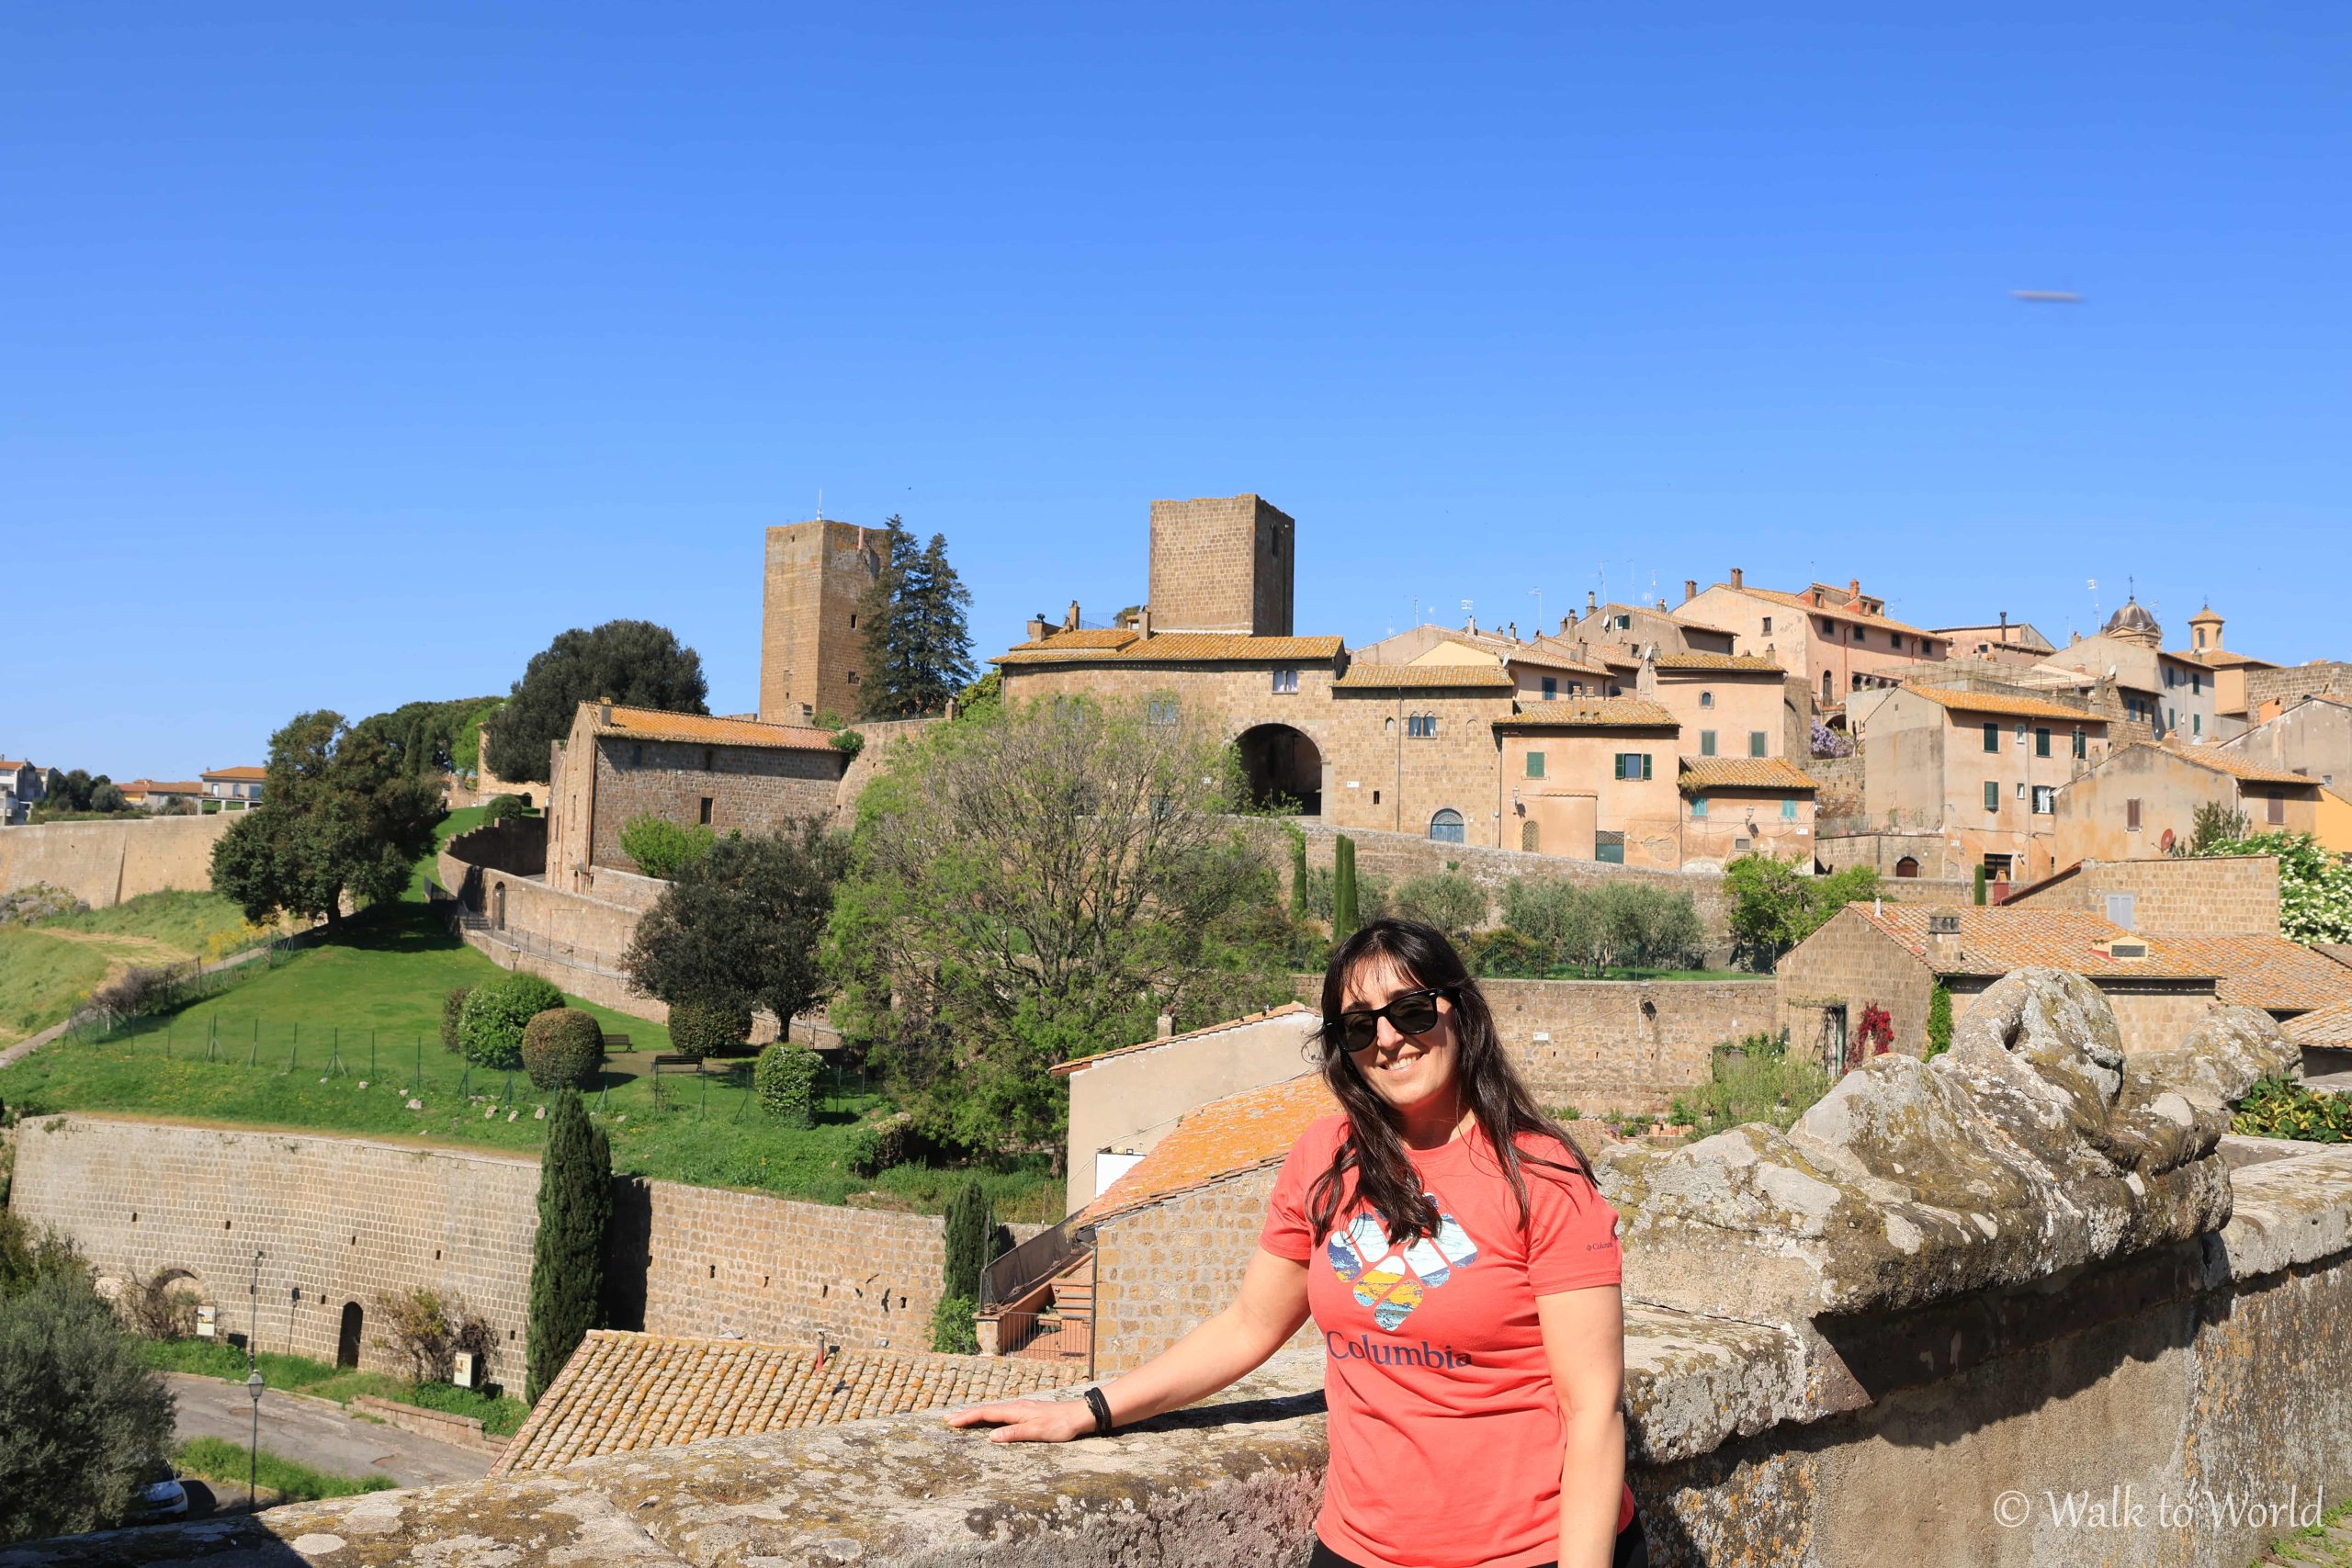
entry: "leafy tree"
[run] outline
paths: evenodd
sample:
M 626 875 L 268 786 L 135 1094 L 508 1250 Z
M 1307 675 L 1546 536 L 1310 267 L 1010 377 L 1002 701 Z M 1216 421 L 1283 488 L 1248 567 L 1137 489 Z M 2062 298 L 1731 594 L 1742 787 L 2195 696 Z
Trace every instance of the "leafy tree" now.
M 579 1093 L 568 1089 L 559 1094 L 551 1110 L 538 1194 L 538 1218 L 528 1304 L 526 1402 L 535 1404 L 601 1315 L 605 1234 L 612 1210 L 612 1173 L 607 1135 L 594 1126 Z
M 717 838 L 710 828 L 698 824 L 682 824 L 650 814 L 634 817 L 624 823 L 618 838 L 622 851 L 635 863 L 640 874 L 664 880 L 673 879 L 684 868 L 702 860 Z
M 814 1050 L 779 1041 L 763 1048 L 754 1065 L 753 1088 L 764 1109 L 787 1127 L 807 1128 L 814 1125 L 817 1102 L 817 1086 L 823 1064 Z
M 2218 852 L 2218 846 L 2240 841 L 2247 838 L 2250 829 L 2249 818 L 2225 803 L 2210 801 L 2197 807 L 2192 820 L 2192 832 L 2188 843 L 2175 852 L 2191 856 L 2209 856 Z
M 473 988 L 470 985 L 452 988 L 445 993 L 442 1004 L 440 1024 L 440 1039 L 446 1049 L 454 1053 L 461 1049 L 459 1031 L 465 1001 Z
M 1224 815 L 1246 795 L 1238 760 L 1217 737 L 1200 728 L 1148 724 L 1142 705 L 1069 699 L 1002 708 L 903 742 L 861 800 L 854 869 L 837 898 L 825 951 L 843 987 L 831 1014 L 852 1040 L 873 1049 L 927 1135 L 970 1148 L 1059 1145 L 1067 1104 L 1053 1063 L 1148 1036 L 1162 1008 L 1187 1028 L 1286 998 L 1287 926 L 1277 900 L 1275 877 L 1250 831 Z
M 860 605 L 865 653 L 861 718 L 891 719 L 944 712 L 949 701 L 974 679 L 966 612 L 971 597 L 947 558 L 944 535 L 935 534 L 922 551 L 896 514 L 884 524 L 888 553 L 882 569 Z
M 523 1065 L 522 1045 L 526 1028 L 537 1014 L 564 1006 L 560 991 L 539 976 L 517 970 L 472 987 L 461 1005 L 458 1032 L 460 1048 L 469 1062 L 493 1070 L 510 1070 Z
M 1400 912 L 1455 937 L 1486 924 L 1489 904 L 1484 890 L 1469 876 L 1455 872 L 1431 872 L 1408 877 L 1397 886 L 1394 899 Z
M 437 777 L 458 771 L 456 751 L 460 733 L 481 712 L 496 705 L 493 698 L 476 697 L 444 701 L 418 701 L 361 720 L 353 728 L 380 742 L 403 775 L 412 778 Z
M 1294 920 L 1305 920 L 1308 911 L 1308 868 L 1305 837 L 1294 825 L 1283 823 L 1289 843 L 1291 865 L 1290 908 Z
M 1546 971 L 1568 964 L 1573 953 L 1580 958 L 1593 949 L 1595 908 L 1577 886 L 1565 877 L 1523 875 L 1505 885 L 1502 906 L 1506 925 L 1533 945 Z
M 2213 841 L 2197 853 L 2203 856 L 2272 855 L 2279 862 L 2280 931 L 2292 941 L 2307 943 L 2352 943 L 2352 868 L 2323 847 L 2312 834 L 2270 832 Z
M 990 669 L 963 688 L 956 696 L 956 714 L 960 717 L 970 717 L 1001 706 L 1002 699 L 1001 671 Z
M 380 735 L 352 729 L 332 710 L 300 714 L 272 737 L 263 801 L 239 817 L 214 847 L 211 868 L 213 888 L 239 904 L 250 922 L 274 922 L 281 911 L 338 923 L 345 894 L 369 903 L 390 900 L 405 890 L 414 863 L 432 846 L 434 828 L 441 814 L 438 786 L 426 777 L 408 775 Z
M 570 734 L 580 703 L 609 697 L 617 703 L 663 711 L 705 714 L 707 689 L 699 657 L 662 626 L 642 620 L 613 620 L 590 630 L 573 628 L 558 635 L 546 649 L 532 658 L 492 725 L 489 763 L 498 777 L 514 782 L 550 782 L 550 743 Z
M 478 776 L 481 763 L 481 728 L 503 706 L 503 699 L 490 699 L 465 718 L 449 748 L 451 761 L 456 772 L 470 781 Z
M 1973 903 L 1979 908 L 1987 905 L 1987 886 L 1988 874 L 1985 866 L 1980 863 L 1973 868 Z
M 752 1025 L 752 1009 L 742 1001 L 728 999 L 686 999 L 670 1006 L 667 1025 L 673 1049 L 698 1061 L 709 1055 L 725 1055 L 746 1043 Z
M 995 1224 L 991 1205 L 984 1189 L 977 1180 L 967 1180 L 954 1192 L 944 1216 L 944 1287 L 948 1293 L 977 1299 L 980 1293 L 981 1275 L 989 1261 Z
M 371 1342 L 410 1359 L 413 1382 L 447 1382 L 453 1377 L 455 1354 L 462 1351 L 474 1355 L 478 1368 L 487 1369 L 497 1348 L 496 1333 L 485 1319 L 470 1311 L 458 1292 L 443 1293 L 424 1286 L 376 1294 L 374 1301 L 376 1318 L 386 1329 Z
M 481 822 L 481 826 L 490 826 L 509 818 L 527 817 L 529 810 L 519 796 L 510 794 L 499 794 L 484 804 Z
M 819 955 L 838 883 L 848 862 L 848 845 L 814 816 L 765 836 L 719 839 L 701 859 L 684 866 L 638 927 L 626 960 L 633 989 L 672 1004 L 703 1001 L 766 1008 L 775 1014 L 787 1039 L 792 1019 L 826 995 L 826 978 Z
M 71 810 L 92 810 L 91 796 L 96 784 L 110 782 L 102 774 L 95 778 L 85 770 L 75 769 L 61 773 L 54 786 L 47 795 L 45 804 L 53 809 Z
M 1874 867 L 1858 864 L 1826 875 L 1803 876 L 1790 864 L 1769 855 L 1752 854 L 1736 857 L 1724 869 L 1724 887 L 1728 904 L 1728 923 L 1736 945 L 1754 968 L 1767 968 L 1849 903 L 1871 897 L 1879 891 L 1879 876 Z
M 89 809 L 99 812 L 118 813 L 129 809 L 128 802 L 122 791 L 111 782 L 98 782 L 94 785 L 89 797 Z
M 174 1398 L 159 1379 L 142 1365 L 132 1337 L 96 1291 L 87 1268 L 57 1260 L 52 1259 L 13 1280 L 0 1298 L 0 1542 L 85 1532 L 119 1525 L 150 1471 L 163 1460 L 174 1430 Z

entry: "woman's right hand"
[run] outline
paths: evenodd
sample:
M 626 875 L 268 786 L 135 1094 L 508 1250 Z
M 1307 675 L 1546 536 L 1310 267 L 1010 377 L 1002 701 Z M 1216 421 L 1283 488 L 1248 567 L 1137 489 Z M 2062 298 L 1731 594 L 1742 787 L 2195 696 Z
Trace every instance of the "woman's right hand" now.
M 1083 1400 L 1023 1399 L 957 1410 L 944 1417 L 951 1427 L 994 1427 L 988 1436 L 991 1442 L 1064 1442 L 1092 1434 L 1096 1423 L 1089 1404 Z

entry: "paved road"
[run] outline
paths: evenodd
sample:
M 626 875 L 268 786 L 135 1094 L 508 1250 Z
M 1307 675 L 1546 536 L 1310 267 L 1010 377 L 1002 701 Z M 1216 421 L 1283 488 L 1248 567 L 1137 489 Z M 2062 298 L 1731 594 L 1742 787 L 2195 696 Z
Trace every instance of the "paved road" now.
M 478 1478 L 488 1472 L 491 1456 L 347 1414 L 325 1403 L 265 1390 L 260 1407 L 261 1447 L 323 1471 L 349 1474 L 382 1473 L 404 1487 Z M 177 1400 L 176 1436 L 212 1436 L 245 1445 L 252 1434 L 253 1406 L 243 1384 L 185 1374 L 164 1374 Z

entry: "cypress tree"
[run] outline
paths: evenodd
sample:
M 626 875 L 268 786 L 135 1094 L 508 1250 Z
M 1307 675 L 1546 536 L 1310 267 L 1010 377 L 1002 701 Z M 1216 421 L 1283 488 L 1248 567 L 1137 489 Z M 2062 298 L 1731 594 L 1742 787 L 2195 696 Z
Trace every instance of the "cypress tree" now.
M 944 1294 L 977 1302 L 979 1296 L 981 1274 L 989 1261 L 989 1243 L 995 1228 L 991 1205 L 978 1181 L 967 1181 L 951 1199 L 944 1218 Z
M 1950 1048 L 1953 1027 L 1953 1020 L 1951 991 L 1939 981 L 1931 989 L 1926 1025 L 1928 1043 L 1925 1056 L 1931 1059 Z
M 1341 834 L 1335 840 L 1335 858 L 1332 934 L 1335 941 L 1342 940 L 1353 932 L 1358 924 L 1358 896 L 1353 840 Z
M 1291 910 L 1294 919 L 1304 919 L 1307 912 L 1307 880 L 1306 848 L 1304 835 L 1293 827 L 1290 830 L 1291 840 Z
M 1973 903 L 1978 906 L 1984 906 L 1987 901 L 1987 874 L 1985 867 L 1981 863 L 1974 868 L 1973 882 Z
M 859 612 L 866 655 L 861 718 L 889 719 L 944 712 L 945 704 L 974 679 L 966 609 L 971 597 L 947 558 L 944 535 L 937 534 L 919 551 L 913 536 L 895 514 L 883 526 L 889 558 L 862 600 Z
M 594 1126 L 578 1092 L 567 1089 L 558 1095 L 551 1111 L 538 1196 L 538 1224 L 528 1301 L 526 1402 L 535 1404 L 601 1315 L 604 1239 L 612 1204 L 610 1156 L 606 1134 Z

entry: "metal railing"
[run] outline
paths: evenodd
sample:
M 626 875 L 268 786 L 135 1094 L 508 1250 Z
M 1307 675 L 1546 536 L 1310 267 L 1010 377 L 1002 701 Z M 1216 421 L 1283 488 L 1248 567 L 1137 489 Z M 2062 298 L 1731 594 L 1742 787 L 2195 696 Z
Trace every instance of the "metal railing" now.
M 998 1355 L 1012 1359 L 1092 1363 L 1094 1325 L 1091 1316 L 1023 1311 L 997 1314 Z
M 1091 1228 L 1080 1226 L 1074 1214 L 1017 1246 L 987 1265 L 982 1273 L 980 1308 L 984 1312 L 1007 1303 L 1016 1302 L 1077 1260 L 1093 1244 Z

